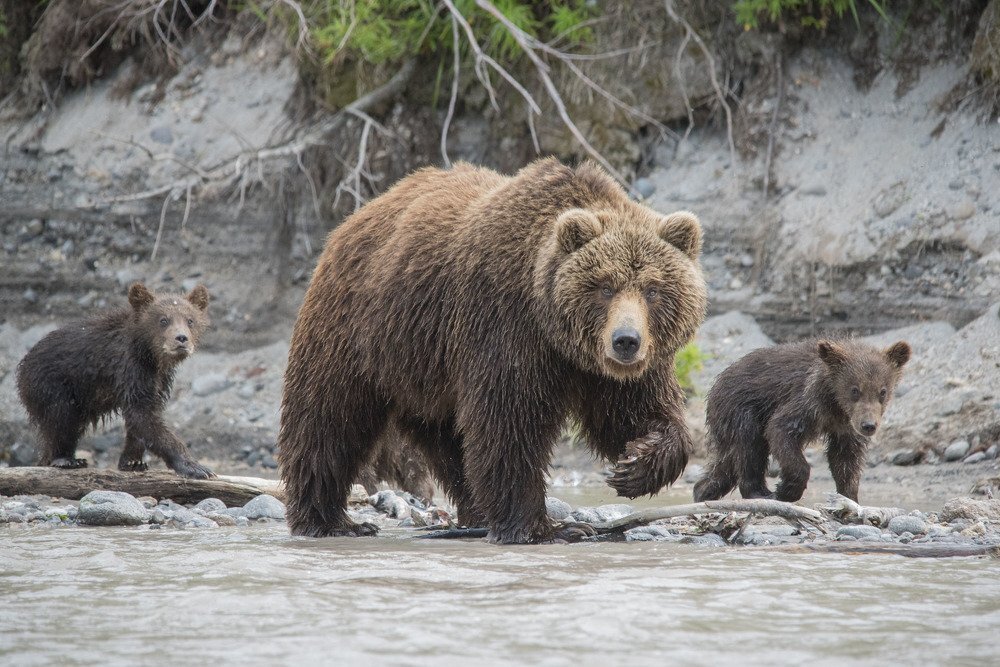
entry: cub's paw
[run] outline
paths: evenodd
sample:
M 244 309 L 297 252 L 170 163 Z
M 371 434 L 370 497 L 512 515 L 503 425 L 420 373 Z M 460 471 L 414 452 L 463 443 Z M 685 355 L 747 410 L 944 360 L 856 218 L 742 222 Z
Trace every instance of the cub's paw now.
M 612 476 L 607 480 L 608 485 L 615 489 L 619 496 L 633 498 L 657 493 L 665 486 L 674 482 L 683 472 L 688 460 L 688 448 L 682 439 L 659 432 L 652 432 L 645 436 L 630 442 L 626 445 L 626 457 L 618 461 L 614 467 Z
M 118 469 L 122 471 L 143 472 L 148 470 L 148 464 L 140 459 L 138 460 L 119 460 Z
M 66 457 L 62 457 L 51 460 L 50 466 L 62 469 L 75 469 L 88 467 L 87 461 L 83 459 Z
M 568 543 L 578 542 L 583 539 L 596 536 L 597 533 L 593 526 L 587 523 L 567 521 L 556 525 L 552 534 L 552 541 L 557 543 L 561 542 Z
M 206 479 L 215 478 L 217 475 L 205 466 L 193 460 L 187 459 L 182 459 L 171 466 L 177 474 L 183 477 L 191 479 Z

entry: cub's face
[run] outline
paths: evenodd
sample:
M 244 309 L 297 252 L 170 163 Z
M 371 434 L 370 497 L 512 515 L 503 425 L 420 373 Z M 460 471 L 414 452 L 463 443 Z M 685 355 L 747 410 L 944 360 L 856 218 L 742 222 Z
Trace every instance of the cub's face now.
M 558 216 L 550 252 L 555 254 L 546 267 L 542 260 L 536 268 L 536 291 L 543 287 L 555 322 L 548 328 L 565 354 L 587 370 L 621 380 L 638 378 L 650 367 L 668 359 L 693 336 L 704 317 L 707 295 L 698 260 L 702 233 L 697 218 L 689 212 L 680 212 L 664 217 L 636 204 L 623 211 L 571 209 Z
M 136 283 L 129 289 L 129 300 L 141 329 L 152 343 L 154 349 L 163 359 L 174 362 L 179 362 L 194 352 L 201 335 L 209 324 L 207 313 L 209 298 L 207 290 L 204 286 L 198 284 L 187 296 L 155 295 L 142 284 Z
M 910 359 L 911 349 L 908 343 L 901 341 L 882 351 L 870 346 L 851 342 L 819 341 L 817 349 L 820 357 L 829 369 L 835 398 L 842 411 L 848 417 L 851 429 L 859 435 L 867 438 L 875 434 L 901 376 L 903 367 Z

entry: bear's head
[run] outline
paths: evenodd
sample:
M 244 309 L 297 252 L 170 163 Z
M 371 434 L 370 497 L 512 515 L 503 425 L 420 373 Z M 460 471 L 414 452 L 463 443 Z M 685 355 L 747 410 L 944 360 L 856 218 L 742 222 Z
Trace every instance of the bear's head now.
M 637 203 L 625 200 L 603 207 L 571 208 L 558 214 L 549 239 L 536 264 L 535 287 L 544 302 L 547 331 L 564 354 L 584 369 L 620 380 L 636 379 L 648 369 L 672 360 L 676 350 L 690 340 L 704 319 L 707 300 L 706 287 L 698 260 L 701 248 L 701 229 L 697 217 L 685 211 L 663 216 Z
M 142 337 L 159 359 L 169 364 L 181 361 L 194 352 L 201 335 L 209 324 L 207 313 L 209 295 L 205 285 L 198 285 L 186 296 L 153 294 L 144 284 L 134 282 L 129 289 L 128 299 L 133 311 L 134 323 Z
M 906 341 L 900 341 L 883 350 L 852 341 L 838 341 L 820 340 L 817 344 L 817 351 L 827 370 L 828 385 L 840 409 L 848 418 L 851 428 L 859 435 L 866 437 L 874 435 L 901 376 L 903 367 L 911 357 L 911 347 Z

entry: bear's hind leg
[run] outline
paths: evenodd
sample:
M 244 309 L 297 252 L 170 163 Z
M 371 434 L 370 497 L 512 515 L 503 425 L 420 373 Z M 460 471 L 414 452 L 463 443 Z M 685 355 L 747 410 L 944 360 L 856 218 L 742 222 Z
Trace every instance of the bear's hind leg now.
M 738 480 L 736 468 L 731 456 L 724 454 L 709 465 L 703 476 L 695 483 L 693 491 L 693 498 L 695 502 L 702 502 L 708 500 L 716 500 L 720 499 L 729 493 L 736 487 Z
M 355 524 L 345 512 L 351 485 L 374 453 L 375 444 L 387 421 L 389 404 L 372 392 L 356 386 L 341 394 L 315 395 L 320 389 L 304 387 L 300 390 L 286 381 L 278 443 L 278 455 L 287 498 L 287 520 L 292 534 L 315 537 L 338 536 L 374 536 L 379 529 L 371 523 Z
M 742 497 L 746 499 L 773 497 L 773 492 L 767 487 L 766 476 L 769 454 L 769 448 L 767 440 L 762 436 L 757 436 L 751 442 L 733 450 L 738 459 L 739 477 L 739 487 Z
M 41 451 L 39 465 L 67 469 L 86 468 L 87 464 L 86 460 L 74 457 L 78 441 L 84 432 L 85 425 L 79 417 L 67 408 L 54 404 L 48 410 L 43 421 L 39 424 Z

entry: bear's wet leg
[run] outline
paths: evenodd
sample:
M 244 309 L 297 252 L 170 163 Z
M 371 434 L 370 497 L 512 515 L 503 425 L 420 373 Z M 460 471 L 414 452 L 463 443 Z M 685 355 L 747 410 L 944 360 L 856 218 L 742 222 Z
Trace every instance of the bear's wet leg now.
M 76 458 L 75 453 L 78 441 L 83 433 L 85 426 L 79 416 L 67 407 L 55 402 L 49 407 L 40 426 L 41 451 L 39 464 L 65 469 L 86 468 L 88 463 L 83 459 Z
M 777 415 L 769 422 L 766 433 L 771 453 L 779 464 L 781 471 L 781 479 L 774 495 L 776 499 L 787 502 L 796 502 L 803 496 L 811 471 L 803 452 L 803 439 L 801 431 L 783 427 L 787 420 Z
M 860 439 L 849 435 L 836 434 L 829 437 L 826 453 L 832 476 L 835 482 L 838 493 L 858 502 L 860 480 L 864 464 L 864 457 L 867 450 L 867 443 Z
M 718 500 L 732 491 L 736 486 L 738 479 L 736 468 L 731 456 L 727 453 L 722 455 L 710 464 L 701 479 L 696 482 L 693 491 L 693 498 L 695 502 L 702 502 L 708 500 Z
M 731 451 L 737 459 L 739 486 L 741 496 L 746 499 L 761 498 L 771 498 L 775 496 L 767 486 L 766 477 L 769 455 L 769 442 L 761 435 L 759 435 L 747 444 L 740 442 Z
M 485 515 L 478 509 L 465 475 L 461 436 L 457 433 L 451 421 L 441 424 L 429 424 L 420 418 L 398 418 L 399 428 L 415 447 L 421 451 L 433 474 L 457 509 L 459 525 L 469 527 L 486 527 Z
M 130 433 L 126 433 L 124 447 L 118 462 L 118 469 L 124 471 L 131 471 L 140 472 L 148 470 L 148 466 L 144 460 L 145 447 L 139 440 Z
M 194 459 L 183 442 L 164 424 L 159 413 L 154 410 L 130 407 L 123 410 L 126 438 L 126 450 L 135 453 L 141 448 L 149 451 L 159 457 L 180 476 L 193 479 L 208 479 L 216 476 L 211 470 Z M 135 442 L 130 449 L 129 441 Z
M 292 534 L 315 537 L 338 536 L 374 536 L 379 529 L 371 523 L 356 524 L 345 512 L 351 485 L 374 454 L 376 442 L 385 427 L 390 406 L 388 402 L 354 383 L 350 391 L 326 394 L 319 403 L 314 388 L 298 390 L 286 383 L 279 437 L 279 459 L 287 497 L 287 520 Z

